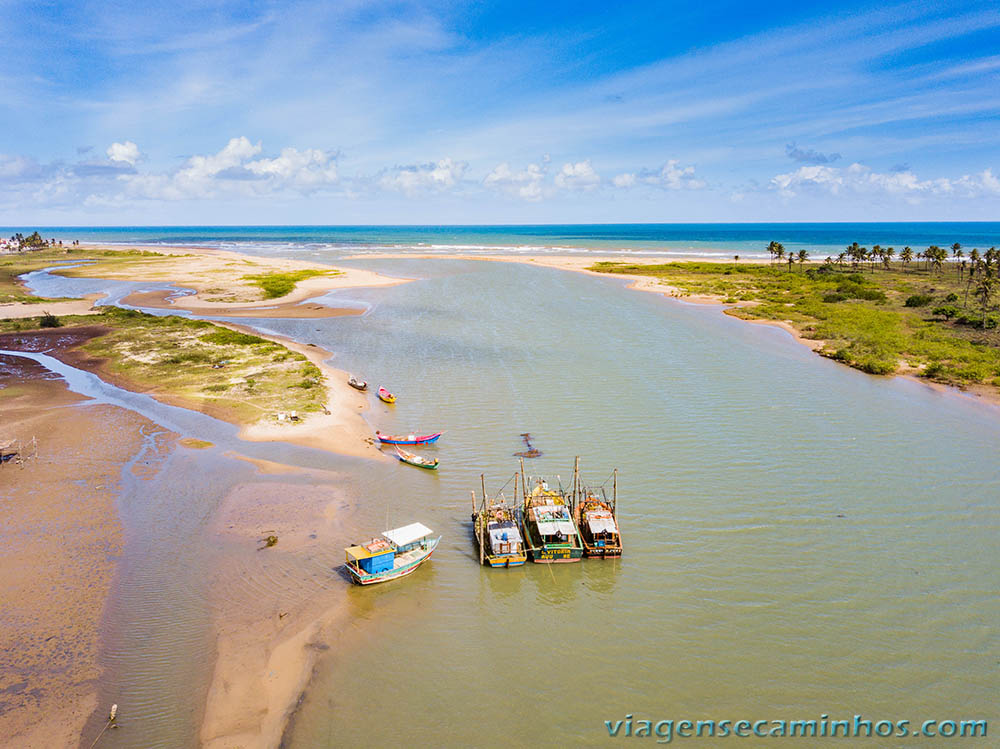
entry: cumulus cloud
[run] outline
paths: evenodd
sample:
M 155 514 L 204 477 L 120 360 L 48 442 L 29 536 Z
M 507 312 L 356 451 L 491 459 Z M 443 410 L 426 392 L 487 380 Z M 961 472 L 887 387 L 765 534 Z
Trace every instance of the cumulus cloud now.
M 600 184 L 600 177 L 593 168 L 589 160 L 564 164 L 560 172 L 556 174 L 554 181 L 556 186 L 563 189 L 582 190 L 592 190 Z
M 825 164 L 832 163 L 840 159 L 841 155 L 838 153 L 825 154 L 812 149 L 805 149 L 797 147 L 795 143 L 786 145 L 786 155 L 794 161 L 810 164 Z
M 410 196 L 427 191 L 440 191 L 453 187 L 461 181 L 468 163 L 445 158 L 436 162 L 396 167 L 381 177 L 379 183 L 383 188 L 401 192 Z
M 792 197 L 803 191 L 826 192 L 836 195 L 846 192 L 895 195 L 914 202 L 923 196 L 940 195 L 958 195 L 966 197 L 1000 194 L 1000 181 L 989 168 L 981 172 L 956 178 L 920 179 L 910 170 L 881 173 L 856 162 L 845 169 L 823 166 L 803 166 L 793 172 L 776 175 L 771 181 L 771 186 L 785 197 Z
M 133 167 L 139 160 L 141 155 L 138 146 L 130 140 L 123 143 L 114 142 L 107 148 L 106 153 L 109 159 L 113 162 L 122 162 Z
M 214 154 L 191 156 L 179 170 L 172 174 L 136 174 L 123 178 L 127 193 L 134 197 L 174 200 L 232 194 L 250 197 L 285 190 L 307 193 L 335 183 L 338 178 L 335 153 L 314 149 L 284 148 L 278 157 L 253 159 L 263 151 L 261 143 L 253 143 L 244 136 L 231 139 L 221 150 Z
M 506 161 L 495 167 L 483 180 L 483 184 L 487 187 L 494 188 L 523 199 L 531 201 L 539 201 L 543 196 L 543 181 L 545 177 L 545 171 L 539 165 L 531 163 L 524 169 L 514 172 Z
M 691 166 L 680 166 L 678 160 L 673 159 L 668 161 L 658 170 L 651 170 L 645 169 L 635 173 L 625 173 L 617 175 L 612 179 L 612 183 L 615 187 L 628 189 L 640 185 L 650 185 L 670 190 L 693 189 L 701 189 L 707 186 L 705 182 L 695 177 L 695 168 Z

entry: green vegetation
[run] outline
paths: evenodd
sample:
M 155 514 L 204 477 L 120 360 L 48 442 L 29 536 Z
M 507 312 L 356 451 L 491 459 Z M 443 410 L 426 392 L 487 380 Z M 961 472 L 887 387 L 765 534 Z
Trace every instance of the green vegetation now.
M 950 263 L 946 251 L 933 247 L 915 256 L 909 247 L 899 253 L 899 263 L 893 263 L 895 249 L 875 247 L 870 251 L 855 244 L 835 258 L 805 266 L 797 254 L 788 254 L 778 242 L 767 247 L 773 259 L 771 264 L 746 265 L 692 262 L 657 265 L 598 263 L 590 269 L 599 272 L 651 276 L 687 295 L 711 295 L 740 305 L 726 311 L 741 318 L 788 321 L 806 338 L 824 341 L 821 353 L 868 373 L 884 375 L 909 371 L 935 381 L 955 385 L 989 384 L 1000 388 L 1000 317 L 996 304 L 1000 255 L 993 248 L 981 256 L 974 249 L 965 263 L 954 246 Z
M 39 326 L 42 328 L 56 328 L 61 326 L 62 324 L 57 316 L 47 312 L 43 312 L 43 314 L 39 320 Z
M 265 299 L 279 298 L 292 292 L 298 282 L 312 277 L 329 275 L 331 276 L 340 275 L 340 271 L 332 270 L 327 271 L 323 270 L 306 269 L 297 271 L 285 272 L 275 272 L 258 275 L 246 275 L 241 278 L 252 282 L 264 291 Z
M 58 320 L 65 326 L 98 324 L 109 328 L 108 332 L 83 344 L 78 350 L 94 358 L 103 360 L 101 367 L 106 373 L 137 388 L 240 423 L 252 423 L 281 411 L 297 411 L 304 414 L 323 410 L 325 397 L 322 372 L 302 355 L 270 341 L 202 321 L 173 316 L 158 316 L 108 306 L 98 315 L 64 316 Z M 0 332 L 39 329 L 42 317 L 20 320 L 0 320 Z
M 123 251 L 88 249 L 73 246 L 64 248 L 58 245 L 54 246 L 49 245 L 46 248 L 12 254 L 0 255 L 0 303 L 20 302 L 25 303 L 42 303 L 67 300 L 67 298 L 46 298 L 30 295 L 19 281 L 17 276 L 69 261 L 99 260 L 103 263 L 118 265 L 136 260 L 142 257 L 163 256 L 153 252 L 134 250 Z

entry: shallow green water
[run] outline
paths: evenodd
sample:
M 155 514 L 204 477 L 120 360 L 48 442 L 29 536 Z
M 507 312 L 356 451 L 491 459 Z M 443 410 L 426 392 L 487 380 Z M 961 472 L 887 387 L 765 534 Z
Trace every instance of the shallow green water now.
M 153 482 L 125 482 L 126 563 L 109 606 L 101 702 L 120 701 L 129 720 L 106 740 L 113 746 L 178 746 L 195 744 L 213 651 L 205 570 L 240 549 L 214 546 L 208 529 L 218 498 L 253 470 L 223 455 L 229 449 L 285 462 L 351 471 L 355 478 L 344 488 L 360 504 L 341 543 L 306 560 L 261 567 L 252 552 L 230 595 L 253 607 L 256 591 L 281 589 L 294 599 L 345 581 L 331 569 L 343 560 L 342 547 L 385 528 L 419 520 L 444 536 L 434 559 L 404 581 L 347 592 L 352 617 L 320 662 L 285 742 L 293 748 L 359 745 L 471 746 L 597 745 L 611 742 L 603 721 L 624 719 L 806 720 L 854 718 L 904 720 L 994 718 L 1000 617 L 999 411 L 910 382 L 870 377 L 816 356 L 782 331 L 727 318 L 721 311 L 625 290 L 622 281 L 500 263 L 365 260 L 356 264 L 421 280 L 401 286 L 332 294 L 330 300 L 369 305 L 369 313 L 351 319 L 259 321 L 268 329 L 335 350 L 334 364 L 397 392 L 397 406 L 374 403 L 366 418 L 382 431 L 447 430 L 433 453 L 443 461 L 439 471 L 333 458 L 306 449 L 240 444 L 226 428 L 191 422 L 172 427 L 184 433 L 210 429 L 215 451 L 176 453 Z M 617 466 L 625 555 L 620 561 L 493 570 L 479 567 L 471 537 L 469 490 L 478 488 L 480 471 L 494 490 L 513 474 L 525 430 L 544 454 L 528 470 L 569 481 L 574 455 L 581 455 L 585 477 L 599 483 Z
M 996 717 L 999 575 L 1000 413 L 909 381 L 873 378 L 819 358 L 779 330 L 742 323 L 713 310 L 624 290 L 620 282 L 507 264 L 368 262 L 366 267 L 422 278 L 419 283 L 350 295 L 375 305 L 363 318 L 267 324 L 340 351 L 334 363 L 396 391 L 397 406 L 376 406 L 368 418 L 383 431 L 447 429 L 435 453 L 443 463 L 436 475 L 400 465 L 365 472 L 362 518 L 374 533 L 384 525 L 420 520 L 445 536 L 433 560 L 404 582 L 349 592 L 355 618 L 319 668 L 287 740 L 291 747 L 395 744 L 468 746 L 593 745 L 610 742 L 603 722 L 633 715 L 651 719 L 834 719 L 911 720 Z M 470 494 L 483 470 L 494 489 L 513 473 L 523 431 L 530 431 L 543 454 L 528 470 L 569 479 L 574 454 L 582 456 L 585 475 L 599 482 L 617 465 L 625 558 L 505 571 L 479 567 L 469 532 Z

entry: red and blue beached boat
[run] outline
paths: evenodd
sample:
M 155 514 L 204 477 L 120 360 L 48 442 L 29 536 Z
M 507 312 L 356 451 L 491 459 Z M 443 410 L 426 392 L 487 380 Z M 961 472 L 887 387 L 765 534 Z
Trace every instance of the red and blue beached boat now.
M 430 444 L 437 441 L 444 432 L 440 432 L 424 435 L 408 434 L 410 435 L 384 435 L 380 432 L 376 430 L 376 437 L 382 444 L 401 445 Z

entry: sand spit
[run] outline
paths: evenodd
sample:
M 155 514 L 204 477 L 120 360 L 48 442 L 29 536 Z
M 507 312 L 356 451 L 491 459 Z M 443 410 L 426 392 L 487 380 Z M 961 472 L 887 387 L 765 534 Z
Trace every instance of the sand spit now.
M 256 257 L 226 250 L 164 247 L 155 249 L 162 257 L 140 257 L 118 265 L 102 264 L 67 270 L 66 275 L 132 281 L 165 282 L 179 288 L 192 289 L 196 293 L 179 296 L 174 292 L 155 292 L 129 295 L 123 302 L 129 305 L 181 310 L 204 316 L 275 318 L 288 317 L 308 318 L 360 314 L 357 309 L 337 309 L 325 305 L 304 303 L 333 291 L 350 288 L 390 286 L 408 282 L 408 279 L 387 277 L 372 271 L 353 268 L 344 268 L 293 259 Z M 316 276 L 299 281 L 291 293 L 274 299 L 262 299 L 262 291 L 245 277 L 297 271 L 337 272 L 337 275 Z M 140 248 L 118 247 L 113 248 L 99 247 L 124 252 Z
M 0 588 L 4 593 L 4 605 L 0 607 L 0 747 L 49 747 L 77 745 L 92 712 L 107 710 L 97 704 L 99 626 L 122 543 L 122 529 L 114 507 L 122 466 L 144 446 L 146 436 L 159 428 L 136 413 L 108 405 L 88 404 L 89 400 L 68 391 L 62 380 L 34 362 L 17 357 L 0 357 L 0 436 L 26 441 L 37 438 L 38 454 L 19 465 L 9 461 L 0 467 L 0 524 L 4 529 L 4 542 L 0 547 Z M 101 444 L 100 460 L 94 460 L 93 444 Z
M 96 314 L 101 311 L 93 306 L 96 301 L 102 298 L 103 294 L 89 294 L 78 300 L 42 303 L 14 303 L 0 304 L 0 319 L 21 319 L 41 316 L 47 313 L 58 316 Z
M 350 508 L 342 492 L 343 477 L 331 472 L 300 469 L 267 461 L 251 460 L 232 453 L 258 467 L 258 479 L 234 487 L 222 502 L 213 526 L 224 552 L 216 570 L 215 598 L 217 637 L 217 658 L 201 730 L 202 745 L 211 749 L 266 748 L 278 746 L 290 716 L 311 675 L 315 658 L 335 640 L 335 629 L 346 615 L 347 583 L 332 568 L 339 559 L 330 549 L 343 534 L 341 513 Z M 261 548 L 263 537 L 274 535 L 279 541 L 271 548 Z M 255 584 L 278 577 L 285 582 L 282 586 Z

